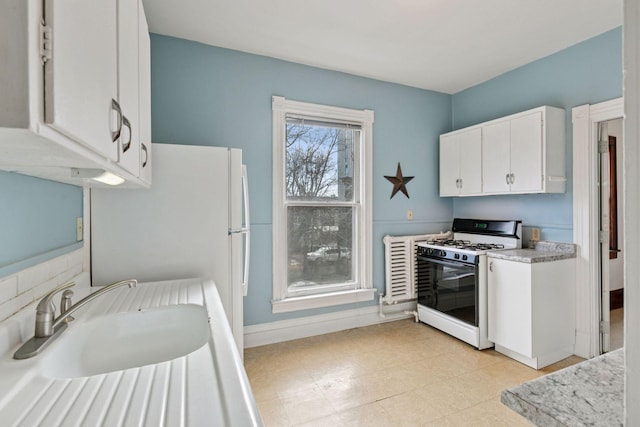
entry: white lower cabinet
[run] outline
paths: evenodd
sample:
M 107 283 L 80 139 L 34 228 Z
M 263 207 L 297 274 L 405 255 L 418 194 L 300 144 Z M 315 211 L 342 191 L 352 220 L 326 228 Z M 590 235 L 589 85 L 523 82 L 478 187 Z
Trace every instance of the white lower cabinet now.
M 574 354 L 575 330 L 575 259 L 567 259 L 556 261 L 529 263 L 488 257 L 488 339 L 494 342 L 497 351 L 536 369 L 542 368 Z

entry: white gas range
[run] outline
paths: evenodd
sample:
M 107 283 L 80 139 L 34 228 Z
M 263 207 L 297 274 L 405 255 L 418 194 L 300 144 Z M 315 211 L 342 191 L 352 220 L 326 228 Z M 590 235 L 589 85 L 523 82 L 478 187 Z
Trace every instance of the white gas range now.
M 480 349 L 494 347 L 487 337 L 487 251 L 521 248 L 521 222 L 514 220 L 481 220 L 455 218 L 452 225 L 453 239 L 418 243 L 417 259 L 418 301 L 418 317 L 420 321 L 437 328 Z

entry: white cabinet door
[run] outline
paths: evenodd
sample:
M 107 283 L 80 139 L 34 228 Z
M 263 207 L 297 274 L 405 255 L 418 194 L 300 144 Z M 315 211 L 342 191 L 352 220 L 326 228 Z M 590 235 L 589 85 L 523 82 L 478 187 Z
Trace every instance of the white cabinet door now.
M 116 128 L 112 103 L 117 97 L 116 2 L 109 0 L 64 0 L 45 0 L 45 17 L 47 25 L 51 28 L 52 48 L 51 59 L 45 63 L 45 122 L 60 132 L 89 147 L 111 160 L 118 160 L 117 144 L 113 142 L 112 131 Z
M 150 37 L 142 3 L 139 3 L 139 27 L 138 25 L 139 37 L 139 109 L 140 161 L 140 179 L 146 183 L 151 184 L 152 180 L 152 160 L 151 115 L 151 90 L 150 55 Z
M 441 135 L 440 140 L 440 155 L 439 174 L 440 196 L 457 196 L 459 192 L 459 146 L 458 142 L 459 136 L 457 133 L 456 135 Z
M 466 131 L 440 135 L 440 196 L 450 196 L 480 194 L 482 188 L 481 158 L 482 134 L 481 128 L 476 128 Z
M 517 352 L 528 357 L 533 357 L 533 348 L 532 338 L 533 330 L 532 307 L 531 264 L 498 259 L 488 258 L 488 338 L 496 344 Z
M 538 111 L 532 114 L 516 118 L 511 121 L 511 172 L 512 176 L 511 185 L 511 192 L 530 192 L 541 191 L 543 188 L 543 154 L 542 149 L 543 145 L 542 130 L 542 113 Z
M 123 125 L 121 135 L 118 142 L 119 156 L 119 164 L 135 176 L 139 176 L 140 166 L 140 148 L 139 105 L 138 101 L 139 95 L 139 62 L 138 39 L 139 35 L 138 28 L 139 24 L 138 13 L 138 0 L 118 0 L 118 101 L 122 110 L 123 118 Z
M 482 157 L 482 131 L 479 127 L 459 135 L 459 165 L 460 187 L 460 194 L 469 195 L 480 194 L 482 190 L 482 164 L 480 160 Z
M 510 121 L 506 120 L 505 121 L 496 123 L 483 127 L 482 156 L 482 172 L 483 192 L 490 193 L 505 193 L 510 191 L 509 179 L 510 167 Z

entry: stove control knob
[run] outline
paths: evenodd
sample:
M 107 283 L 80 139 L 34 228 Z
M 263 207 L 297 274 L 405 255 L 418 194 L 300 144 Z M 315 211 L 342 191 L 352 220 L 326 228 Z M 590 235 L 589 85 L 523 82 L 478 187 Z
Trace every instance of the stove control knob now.
M 468 258 L 468 256 L 467 255 L 463 255 L 462 259 L 465 260 L 469 259 Z
M 440 252 L 440 256 L 445 257 L 446 257 L 447 253 L 443 250 Z
M 454 254 L 454 258 L 456 259 L 460 259 L 460 254 Z

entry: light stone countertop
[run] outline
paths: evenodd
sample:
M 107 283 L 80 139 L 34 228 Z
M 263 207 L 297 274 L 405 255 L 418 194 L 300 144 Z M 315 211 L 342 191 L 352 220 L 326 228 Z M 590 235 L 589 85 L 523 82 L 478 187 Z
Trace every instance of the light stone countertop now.
M 571 243 L 561 243 L 540 241 L 534 243 L 534 248 L 524 249 L 512 249 L 493 251 L 489 251 L 487 254 L 488 257 L 526 263 L 535 263 L 557 261 L 567 259 L 571 259 L 576 257 L 576 245 Z
M 624 353 L 622 348 L 603 355 L 503 391 L 501 395 L 501 402 L 536 425 L 547 427 L 599 426 L 606 427 L 623 426 L 624 376 Z

